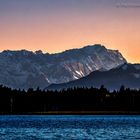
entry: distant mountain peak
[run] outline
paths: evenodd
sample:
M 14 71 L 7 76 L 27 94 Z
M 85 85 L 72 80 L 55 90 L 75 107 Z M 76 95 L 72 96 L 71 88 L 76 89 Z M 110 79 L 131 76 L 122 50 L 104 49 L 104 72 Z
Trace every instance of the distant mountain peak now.
M 43 54 L 42 50 L 38 50 L 34 52 L 36 53 L 34 54 Z
M 126 61 L 125 59 L 119 51 L 107 49 L 105 46 L 98 44 L 94 44 L 96 45 L 89 45 L 82 48 L 76 49 L 67 50 L 63 52 L 59 53 L 53 54 L 44 53 L 40 50 L 34 52 L 26 50 L 22 50 L 14 51 L 7 50 L 0 53 L 0 84 L 2 84 L 15 88 L 34 88 L 38 87 L 42 88 L 52 83 L 63 83 L 67 82 L 87 76 L 89 74 L 94 71 L 98 70 L 102 71 L 106 71 L 124 64 Z
M 96 50 L 105 49 L 107 48 L 103 45 L 99 44 L 96 44 L 92 45 L 88 45 L 83 47 L 82 49 L 91 49 Z

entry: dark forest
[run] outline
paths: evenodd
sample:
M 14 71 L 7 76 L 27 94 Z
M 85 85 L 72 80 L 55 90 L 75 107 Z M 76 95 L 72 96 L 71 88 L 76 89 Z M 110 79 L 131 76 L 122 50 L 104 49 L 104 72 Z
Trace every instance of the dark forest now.
M 40 90 L 38 87 L 36 90 L 30 89 L 26 90 L 28 91 L 22 90 L 17 90 L 2 86 L 0 86 L 0 113 L 3 114 L 35 114 L 37 113 L 44 114 L 48 112 L 62 112 L 69 111 L 73 112 L 84 111 L 84 112 L 89 111 L 105 111 L 109 112 L 116 111 L 124 111 L 136 112 L 140 115 L 140 90 L 137 90 L 126 88 L 123 85 L 118 91 L 114 91 L 110 92 L 103 86 L 102 85 L 99 89 L 95 88 L 76 88 L 59 91 L 46 91 Z

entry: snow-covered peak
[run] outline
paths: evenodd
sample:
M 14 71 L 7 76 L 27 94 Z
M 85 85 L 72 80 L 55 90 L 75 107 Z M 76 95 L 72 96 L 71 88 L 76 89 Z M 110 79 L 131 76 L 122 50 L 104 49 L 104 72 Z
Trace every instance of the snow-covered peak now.
M 94 71 L 99 70 L 109 70 L 113 68 L 115 68 L 125 63 L 126 63 L 126 61 L 123 57 L 118 51 L 110 50 L 99 44 L 95 44 L 97 45 L 89 45 L 79 49 L 73 49 L 65 51 L 61 53 L 53 54 L 45 54 L 40 50 L 35 52 L 24 50 L 17 51 L 13 51 L 7 50 L 0 53 L 0 84 L 2 84 L 15 88 L 27 88 L 31 87 L 35 88 L 39 86 L 39 87 L 43 88 L 47 86 L 47 84 L 54 83 L 61 83 L 68 82 L 73 80 L 78 79 L 87 75 Z

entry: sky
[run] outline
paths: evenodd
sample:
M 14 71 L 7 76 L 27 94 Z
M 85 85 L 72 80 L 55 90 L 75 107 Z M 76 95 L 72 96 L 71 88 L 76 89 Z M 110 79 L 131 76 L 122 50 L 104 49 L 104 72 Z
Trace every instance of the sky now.
M 55 53 L 74 48 L 80 48 L 87 45 L 97 44 L 101 44 L 105 46 L 110 49 L 119 50 L 128 61 L 132 63 L 140 63 L 140 0 L 0 0 L 0 51 L 7 50 L 16 50 L 25 49 L 34 51 L 37 50 L 41 50 L 45 53 Z

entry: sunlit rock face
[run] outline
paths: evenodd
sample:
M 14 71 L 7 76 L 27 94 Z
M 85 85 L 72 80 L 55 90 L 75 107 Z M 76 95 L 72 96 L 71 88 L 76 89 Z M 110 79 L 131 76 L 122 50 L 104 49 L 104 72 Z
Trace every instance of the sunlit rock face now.
M 103 46 L 99 45 L 90 45 L 92 46 L 87 46 L 80 49 L 74 49 L 65 51 L 61 53 L 53 54 L 47 54 L 49 53 L 44 54 L 39 50 L 40 51 L 33 52 L 25 50 L 15 51 L 11 51 L 7 50 L 0 53 L 0 84 L 6 85 L 6 86 L 14 88 L 20 88 L 24 89 L 41 87 L 39 88 L 43 89 L 48 85 L 52 83 L 63 83 L 78 79 L 87 75 L 96 70 L 105 71 L 106 71 L 119 66 L 125 63 L 126 63 L 126 61 L 119 51 L 115 50 L 111 50 L 107 49 Z
M 139 89 L 140 85 L 140 64 L 132 64 L 126 63 L 122 65 L 107 71 L 95 71 L 91 73 L 87 76 L 67 83 L 59 84 L 52 84 L 47 87 L 46 88 L 46 89 L 53 90 L 60 90 L 64 89 L 77 87 L 82 88 L 84 87 L 87 88 L 93 87 L 100 88 L 102 84 L 103 85 L 109 90 L 119 90 L 122 85 L 124 85 L 126 88 Z

